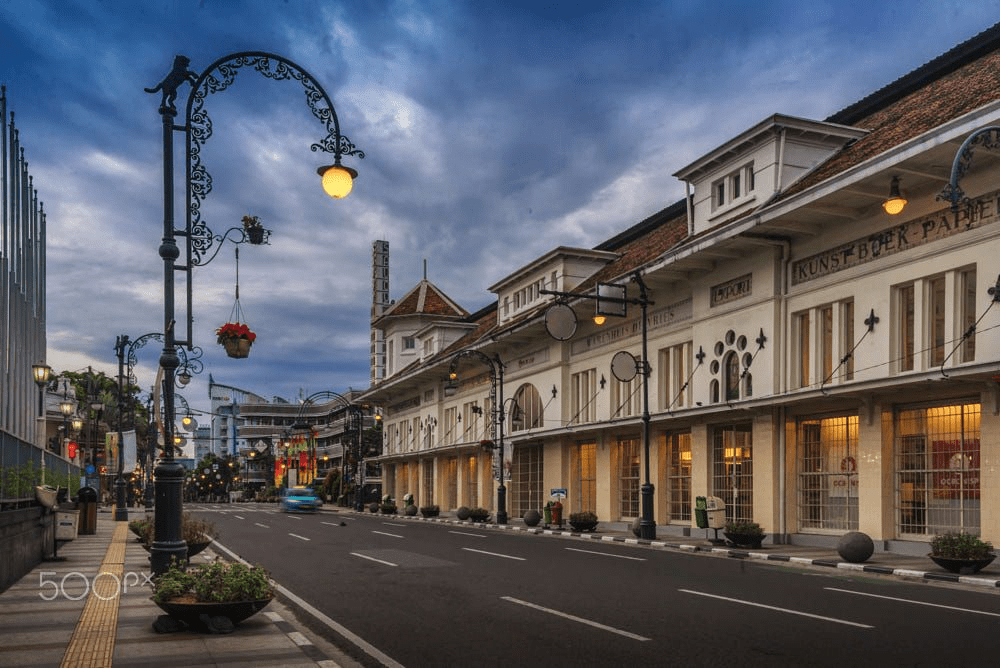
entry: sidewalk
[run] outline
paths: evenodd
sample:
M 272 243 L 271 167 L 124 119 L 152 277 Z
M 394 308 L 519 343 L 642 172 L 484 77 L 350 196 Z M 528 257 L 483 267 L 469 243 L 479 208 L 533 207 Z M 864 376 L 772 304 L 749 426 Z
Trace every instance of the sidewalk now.
M 83 535 L 58 547 L 58 556 L 66 560 L 44 562 L 0 595 L 0 666 L 90 667 L 109 666 L 246 666 L 331 667 L 356 664 L 323 641 L 323 648 L 309 640 L 314 636 L 296 622 L 292 612 L 276 598 L 263 611 L 240 623 L 234 634 L 222 635 L 185 631 L 168 634 L 156 634 L 151 625 L 163 612 L 151 601 L 148 554 L 127 527 L 127 522 L 115 522 L 111 513 L 99 512 L 96 535 Z M 211 547 L 192 559 L 196 563 L 216 558 Z M 146 511 L 133 510 L 133 517 L 143 517 Z
M 0 666 L 61 666 L 72 668 L 83 666 L 281 666 L 285 667 L 358 665 L 336 648 L 312 635 L 277 597 L 265 610 L 242 622 L 233 634 L 219 635 L 189 631 L 158 635 L 151 626 L 162 612 L 150 599 L 148 554 L 128 530 L 126 522 L 114 522 L 112 513 L 100 512 L 95 535 L 79 536 L 57 550 L 62 561 L 44 562 L 0 595 Z M 450 517 L 426 518 L 397 515 L 386 517 L 394 521 L 437 522 L 555 539 L 622 543 L 654 549 L 675 550 L 718 557 L 781 562 L 805 568 L 822 567 L 864 572 L 916 581 L 935 581 L 996 589 L 1000 586 L 1000 566 L 994 564 L 974 576 L 960 576 L 937 568 L 927 557 L 877 551 L 865 564 L 845 563 L 833 548 L 765 544 L 761 549 L 749 550 L 714 545 L 697 529 L 692 536 L 661 535 L 656 541 L 638 539 L 620 523 L 603 523 L 595 533 L 573 533 L 567 529 L 528 527 L 518 520 L 509 525 L 475 524 Z M 194 562 L 214 560 L 215 554 L 211 548 L 193 558 Z M 323 508 L 327 512 L 354 514 L 354 510 Z M 144 516 L 145 510 L 134 510 L 135 517 Z

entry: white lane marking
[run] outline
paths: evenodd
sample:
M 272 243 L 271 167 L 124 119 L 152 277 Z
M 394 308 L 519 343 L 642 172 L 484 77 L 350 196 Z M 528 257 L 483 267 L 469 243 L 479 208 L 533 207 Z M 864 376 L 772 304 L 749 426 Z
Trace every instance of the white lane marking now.
M 602 552 L 596 551 L 586 550 L 575 548 L 565 548 L 566 550 L 609 557 L 631 560 L 644 561 L 647 559 L 635 557 Z
M 399 565 L 394 563 L 382 560 L 372 557 L 357 553 L 352 552 L 351 555 L 393 567 L 397 567 Z
M 377 531 L 373 530 L 372 533 L 373 533 L 386 536 L 398 538 L 404 538 L 404 536 L 385 532 Z
M 486 537 L 486 535 L 470 533 L 466 532 L 456 531 L 449 531 L 449 533 L 460 535 L 475 537 L 484 538 Z
M 254 524 L 257 526 L 267 529 L 271 528 L 267 525 L 255 522 Z
M 870 629 L 875 627 L 868 625 L 799 611 L 747 601 L 743 599 L 731 598 L 707 593 L 684 589 L 679 589 L 678 591 L 691 594 L 760 608 L 832 622 L 862 628 Z
M 384 525 L 388 526 L 403 527 L 408 526 L 405 524 L 391 523 L 387 522 L 383 522 Z
M 336 523 L 326 522 L 325 521 L 320 523 L 331 526 L 340 526 L 340 525 Z
M 341 517 L 339 518 L 343 520 L 356 521 L 357 518 L 345 516 L 343 517 Z
M 514 556 L 480 550 L 471 548 L 460 548 L 466 551 L 475 552 L 483 554 L 505 558 L 515 560 L 520 560 L 524 562 L 525 558 Z
M 944 609 L 996 617 L 1000 617 L 1000 613 L 991 612 L 957 607 L 907 599 L 855 591 L 827 587 L 826 590 L 888 600 Z
M 237 515 L 234 515 L 235 518 L 240 520 L 244 520 L 245 518 L 241 516 Z
M 309 541 L 312 539 L 302 536 L 292 533 L 287 534 L 298 539 L 305 541 Z
M 363 639 L 341 625 L 308 603 L 286 588 L 272 580 L 274 588 L 323 623 L 343 637 L 347 639 L 375 659 L 388 668 L 403 668 L 402 664 L 394 660 Z M 213 548 L 218 548 L 225 552 L 233 559 L 249 566 L 249 563 L 220 543 L 214 543 Z
M 298 516 L 292 515 L 288 515 L 288 517 L 291 519 L 300 520 L 303 518 Z
M 648 641 L 651 639 L 646 637 L 609 626 L 590 620 L 521 600 L 511 597 L 504 596 L 500 599 L 514 603 L 551 614 L 584 624 L 629 638 L 640 641 Z

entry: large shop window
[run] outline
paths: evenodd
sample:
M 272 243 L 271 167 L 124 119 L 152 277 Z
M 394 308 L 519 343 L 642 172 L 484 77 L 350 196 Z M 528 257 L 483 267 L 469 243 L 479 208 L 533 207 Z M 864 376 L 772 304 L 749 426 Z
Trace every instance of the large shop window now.
M 960 404 L 898 409 L 895 416 L 895 463 L 897 532 L 902 535 L 931 535 L 951 531 L 958 531 L 976 534 L 980 533 L 980 403 L 969 402 Z
M 858 529 L 858 481 L 857 460 L 858 416 L 837 416 L 799 420 L 797 429 L 798 489 L 798 522 L 801 530 L 828 530 L 841 532 Z
M 477 457 L 474 455 L 469 455 L 466 461 L 465 474 L 466 492 L 466 504 L 470 507 L 479 507 L 478 481 L 478 474 Z
M 423 488 L 424 499 L 417 501 L 423 505 L 430 505 L 434 503 L 434 460 L 425 460 L 421 463 L 423 475 Z
M 752 424 L 744 424 L 720 426 L 713 429 L 713 492 L 726 502 L 726 519 L 736 521 L 753 521 L 753 507 Z
M 670 522 L 691 522 L 691 436 L 689 431 L 661 435 L 660 450 L 660 460 L 665 467 L 666 497 L 668 501 L 667 513 Z
M 543 470 L 542 447 L 538 445 L 516 446 L 513 451 L 511 477 L 507 484 L 510 490 L 510 507 L 514 517 L 522 517 L 526 511 L 532 509 L 539 510 L 543 505 Z
M 446 461 L 446 488 L 447 492 L 446 505 L 448 509 L 454 509 L 458 507 L 458 488 L 457 479 L 458 461 L 457 457 L 449 457 Z
M 619 496 L 619 514 L 621 518 L 634 518 L 640 515 L 640 444 L 638 438 L 619 438 L 616 449 Z
M 942 365 L 954 351 L 951 361 L 962 363 L 975 361 L 975 330 L 970 328 L 976 319 L 976 268 L 961 269 L 895 286 L 893 292 L 893 346 L 894 370 L 898 372 L 919 371 Z
M 509 429 L 510 433 L 539 428 L 543 426 L 544 422 L 543 407 L 540 396 L 536 388 L 530 384 L 524 384 L 518 388 L 515 394 L 513 403 L 509 410 Z
M 578 444 L 572 452 L 572 466 L 574 487 L 571 491 L 570 504 L 573 512 L 580 512 L 587 511 L 596 512 L 596 442 L 587 442 Z

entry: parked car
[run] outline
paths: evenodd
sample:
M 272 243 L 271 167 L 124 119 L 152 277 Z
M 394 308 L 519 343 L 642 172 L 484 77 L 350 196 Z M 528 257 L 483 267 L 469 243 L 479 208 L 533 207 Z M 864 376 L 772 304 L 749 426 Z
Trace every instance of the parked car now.
M 293 487 L 283 491 L 281 503 L 283 512 L 310 512 L 315 511 L 321 506 L 321 501 L 318 497 L 313 489 L 305 487 Z

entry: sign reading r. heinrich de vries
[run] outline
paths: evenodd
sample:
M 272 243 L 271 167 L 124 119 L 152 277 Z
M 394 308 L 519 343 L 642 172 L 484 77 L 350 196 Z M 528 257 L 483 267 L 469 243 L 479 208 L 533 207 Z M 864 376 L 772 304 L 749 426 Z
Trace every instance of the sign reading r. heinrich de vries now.
M 792 284 L 797 285 L 935 241 L 996 222 L 1000 217 L 1000 190 L 971 201 L 969 206 L 960 209 L 957 216 L 947 209 L 881 230 L 875 233 L 818 253 L 792 263 Z

